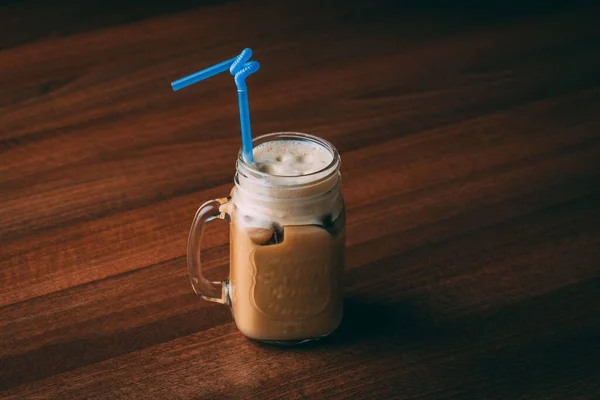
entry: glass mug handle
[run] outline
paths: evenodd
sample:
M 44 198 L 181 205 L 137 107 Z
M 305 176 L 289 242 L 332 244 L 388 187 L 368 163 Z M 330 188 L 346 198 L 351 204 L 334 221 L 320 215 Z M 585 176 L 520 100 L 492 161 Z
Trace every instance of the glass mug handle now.
M 208 201 L 200 206 L 197 211 L 188 237 L 187 256 L 188 272 L 191 284 L 194 292 L 206 300 L 223 304 L 229 304 L 229 287 L 228 280 L 222 281 L 209 281 L 202 275 L 201 259 L 200 255 L 201 251 L 201 242 L 204 229 L 206 224 L 217 219 L 226 219 L 227 213 L 220 210 L 222 206 L 228 203 L 229 198 L 222 198 Z

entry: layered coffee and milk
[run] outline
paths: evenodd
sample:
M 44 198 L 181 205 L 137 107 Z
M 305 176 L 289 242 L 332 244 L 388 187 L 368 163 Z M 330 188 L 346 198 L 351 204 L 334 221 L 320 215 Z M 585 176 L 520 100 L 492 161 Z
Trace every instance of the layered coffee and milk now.
M 342 315 L 342 281 L 345 232 L 344 205 L 339 189 L 339 159 L 332 148 L 319 141 L 308 138 L 280 137 L 274 140 L 261 143 L 254 148 L 255 165 L 246 164 L 240 159 L 231 201 L 222 207 L 231 218 L 231 265 L 229 295 L 237 328 L 247 336 L 258 340 L 291 341 L 320 337 L 329 334 L 339 325 Z

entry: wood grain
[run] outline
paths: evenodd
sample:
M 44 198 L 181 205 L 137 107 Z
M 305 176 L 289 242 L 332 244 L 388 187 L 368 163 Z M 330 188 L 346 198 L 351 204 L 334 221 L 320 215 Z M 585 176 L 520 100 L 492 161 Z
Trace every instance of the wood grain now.
M 25 0 L 2 5 L 0 69 L 0 396 L 4 398 L 379 398 L 592 399 L 600 394 L 600 52 L 599 8 L 586 2 L 524 3 L 519 6 L 439 2 L 219 2 L 117 2 Z M 231 78 L 219 77 L 176 94 L 170 91 L 169 81 L 235 54 L 250 45 L 263 68 L 248 81 L 254 134 L 288 130 L 310 132 L 332 141 L 341 153 L 348 222 L 345 320 L 336 335 L 313 345 L 288 349 L 268 347 L 246 340 L 234 327 L 228 308 L 200 300 L 190 289 L 185 270 L 185 246 L 191 217 L 201 201 L 225 195 L 230 189 L 239 142 L 236 97 Z M 227 226 L 211 226 L 204 241 L 207 274 L 217 279 L 227 276 L 228 246 Z

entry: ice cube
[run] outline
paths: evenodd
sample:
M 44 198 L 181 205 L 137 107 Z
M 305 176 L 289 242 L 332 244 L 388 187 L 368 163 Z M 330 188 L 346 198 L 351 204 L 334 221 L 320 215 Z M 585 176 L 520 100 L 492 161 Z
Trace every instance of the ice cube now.
M 273 229 L 263 228 L 247 228 L 247 234 L 252 242 L 258 245 L 263 245 L 270 241 L 274 233 Z

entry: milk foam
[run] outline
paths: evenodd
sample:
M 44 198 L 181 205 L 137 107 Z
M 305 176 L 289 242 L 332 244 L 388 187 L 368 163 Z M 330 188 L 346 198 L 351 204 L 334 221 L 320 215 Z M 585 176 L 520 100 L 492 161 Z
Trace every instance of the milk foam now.
M 239 175 L 239 185 L 233 193 L 233 201 L 240 215 L 239 225 L 250 227 L 269 227 L 274 224 L 285 225 L 293 225 L 320 224 L 325 216 L 336 219 L 343 207 L 343 201 L 338 190 L 331 191 L 339 182 L 339 173 L 331 174 L 332 169 L 326 172 L 327 168 L 331 167 L 334 157 L 330 150 L 315 142 L 300 140 L 274 140 L 257 145 L 253 151 L 255 163 L 252 167 L 267 174 L 259 179 Z M 319 196 L 319 200 L 306 200 L 315 196 Z M 291 179 L 294 186 L 286 186 Z
M 333 160 L 333 155 L 328 150 L 316 143 L 307 141 L 293 140 L 277 140 L 260 144 L 254 148 L 253 153 L 256 166 L 260 171 L 265 172 L 271 175 L 284 176 L 302 176 L 317 172 L 328 166 Z

